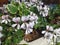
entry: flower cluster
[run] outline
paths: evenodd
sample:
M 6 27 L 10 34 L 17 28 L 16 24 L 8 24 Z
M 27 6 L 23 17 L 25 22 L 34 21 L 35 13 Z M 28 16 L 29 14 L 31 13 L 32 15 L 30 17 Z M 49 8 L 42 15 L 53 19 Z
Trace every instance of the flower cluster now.
M 35 13 L 31 12 L 30 15 L 26 16 L 18 17 L 13 17 L 11 21 L 11 19 L 9 19 L 9 15 L 4 15 L 3 14 L 1 23 L 3 23 L 7 24 L 11 22 L 14 22 L 14 24 L 12 24 L 12 27 L 16 29 L 22 29 L 20 28 L 26 29 L 26 34 L 28 30 L 29 32 L 29 33 L 33 31 L 33 29 L 34 25 L 38 23 L 37 19 L 38 21 L 38 17 Z M 21 20 L 23 22 L 22 25 L 20 24 Z
M 41 16 L 42 15 L 44 17 L 48 16 L 49 8 L 49 6 L 48 5 L 44 5 L 43 2 L 39 2 L 39 6 L 38 4 L 37 8 Z
M 60 36 L 60 28 L 55 29 L 51 26 L 47 25 L 46 27 L 46 31 L 42 31 L 42 34 L 44 34 L 44 37 L 48 39 L 49 40 L 47 40 L 49 44 L 50 42 L 51 42 L 51 45 L 52 44 L 56 44 L 56 41 L 59 41 L 55 39 L 58 39 L 58 36 Z M 50 41 L 52 41 L 52 39 L 53 39 L 55 41 L 53 42 Z M 54 39 L 52 38 L 54 37 Z
M 43 5 L 45 4 L 41 1 L 33 0 L 29 3 L 30 2 L 25 2 L 25 3 L 27 6 L 28 7 L 34 6 L 37 7 L 38 10 L 40 15 L 42 15 L 44 17 L 48 16 L 49 8 L 49 6 L 47 5 Z M 34 2 L 35 2 L 35 3 L 34 4 Z
M 22 23 L 21 27 L 22 29 L 26 29 L 25 35 L 26 34 L 28 34 L 32 32 L 33 30 L 34 25 L 39 22 L 36 21 L 38 20 L 38 16 L 32 12 L 31 11 L 30 15 L 26 16 L 22 16 L 23 25 Z

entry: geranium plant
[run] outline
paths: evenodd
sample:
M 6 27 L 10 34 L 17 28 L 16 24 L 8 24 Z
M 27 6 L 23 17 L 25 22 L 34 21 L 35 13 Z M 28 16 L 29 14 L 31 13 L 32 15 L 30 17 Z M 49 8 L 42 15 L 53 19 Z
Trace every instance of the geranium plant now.
M 37 14 L 33 13 L 35 12 L 30 11 L 30 9 L 26 7 L 25 3 L 11 2 L 11 4 L 7 4 L 5 7 L 8 13 L 9 14 L 3 14 L 0 19 L 1 20 L 0 25 L 3 27 L 2 34 L 3 32 L 2 43 L 0 44 L 5 45 L 15 45 L 19 43 L 23 38 L 25 34 L 29 34 L 30 33 L 32 32 L 35 25 L 36 23 L 37 25 L 38 21 L 37 22 L 38 18 Z M 25 30 L 25 33 L 24 32 L 23 30 Z M 18 6 L 17 7 L 17 5 L 18 5 Z M 26 25 L 26 26 L 25 27 L 25 25 Z

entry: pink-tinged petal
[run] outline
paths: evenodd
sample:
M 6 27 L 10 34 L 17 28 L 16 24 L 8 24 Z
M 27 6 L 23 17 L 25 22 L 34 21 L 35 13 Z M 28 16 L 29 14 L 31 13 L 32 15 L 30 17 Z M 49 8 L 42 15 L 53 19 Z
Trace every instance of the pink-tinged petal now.
M 6 15 L 7 20 L 9 16 L 10 15 Z
M 49 29 L 51 31 L 53 31 L 53 27 L 51 25 Z
M 34 21 L 33 22 L 29 22 L 29 27 L 32 28 L 33 28 L 35 24 Z
M 4 16 L 3 14 L 2 19 L 5 19 L 5 15 Z
M 20 22 L 20 17 L 15 17 L 11 20 L 14 22 Z
M 16 17 L 15 17 L 11 20 L 14 22 L 16 22 Z
M 20 17 L 17 17 L 16 20 L 18 22 L 20 22 Z
M 9 15 L 4 15 L 3 14 L 2 19 L 8 19 Z
M 21 19 L 23 21 L 28 21 L 28 17 L 26 16 L 22 16 Z
M 18 24 L 13 24 L 12 27 L 16 27 L 17 25 Z

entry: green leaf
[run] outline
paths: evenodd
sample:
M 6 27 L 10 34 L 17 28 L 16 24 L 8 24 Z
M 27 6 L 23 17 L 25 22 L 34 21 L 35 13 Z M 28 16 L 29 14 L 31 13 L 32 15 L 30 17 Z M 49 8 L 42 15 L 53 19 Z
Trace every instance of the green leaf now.
M 30 11 L 27 7 L 26 9 L 26 5 L 24 3 L 20 4 L 20 6 L 18 8 L 20 17 L 21 16 L 23 15 L 27 15 L 31 12 Z
M 18 10 L 18 8 L 12 4 L 8 4 L 6 7 L 8 11 L 12 14 L 16 14 Z
M 30 11 L 34 12 L 35 14 L 39 15 L 39 13 L 37 7 L 35 7 L 31 6 L 30 9 Z

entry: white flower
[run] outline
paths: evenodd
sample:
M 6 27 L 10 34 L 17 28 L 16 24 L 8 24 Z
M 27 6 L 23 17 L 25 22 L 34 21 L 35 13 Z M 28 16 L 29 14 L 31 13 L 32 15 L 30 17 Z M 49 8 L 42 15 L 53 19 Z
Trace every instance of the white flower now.
M 3 34 L 1 32 L 0 34 L 0 38 L 2 38 Z
M 38 23 L 37 20 L 38 20 L 38 16 L 35 14 L 31 12 L 30 15 L 28 15 L 30 21 L 35 21 L 33 22 Z
M 28 21 L 28 17 L 26 16 L 22 16 L 21 20 L 24 21 L 22 22 Z
M 47 25 L 46 28 L 47 30 L 52 31 L 54 30 L 52 26 Z
M 3 14 L 1 23 L 3 23 L 7 24 L 8 22 L 12 22 L 10 21 L 12 20 L 8 19 L 9 15 L 4 15 Z
M 26 30 L 25 34 L 28 34 L 32 32 L 33 30 L 34 29 L 30 28 L 30 26 L 27 22 L 26 24 Z
M 49 30 L 47 31 L 42 31 L 42 34 L 44 34 L 44 37 L 48 39 L 48 42 L 50 42 L 54 35 L 53 33 L 49 32 L 49 31 L 53 31 L 54 30 L 52 26 L 47 25 L 46 28 L 46 30 Z
M 1 27 L 0 25 L 0 31 L 4 30 L 3 29 L 2 25 Z
M 54 34 L 49 32 L 46 32 L 44 36 L 47 40 L 48 38 L 47 43 L 49 44 L 53 38 Z
M 43 6 L 45 7 L 40 6 L 40 15 L 42 15 L 44 17 L 48 16 L 49 7 L 46 5 Z
M 40 1 L 39 2 L 39 3 L 37 7 L 38 11 L 42 10 L 43 9 L 42 5 L 44 5 L 44 3 Z
M 11 20 L 17 24 L 12 24 L 13 29 L 14 28 L 17 27 L 17 29 L 20 29 L 20 23 L 19 25 L 20 19 L 20 17 L 15 17 Z
M 26 34 L 28 34 L 32 32 L 33 30 L 34 23 L 32 22 L 28 23 L 23 23 L 21 26 L 21 28 L 26 30 L 25 33 Z
M 54 34 L 46 31 L 42 31 L 42 34 L 44 34 L 44 37 L 49 40 L 47 41 L 50 42 L 54 35 Z

